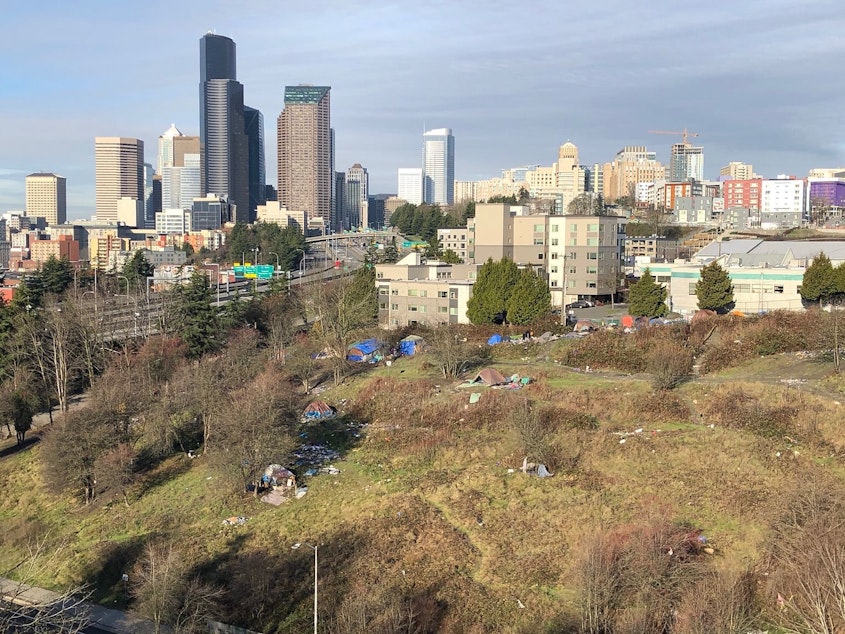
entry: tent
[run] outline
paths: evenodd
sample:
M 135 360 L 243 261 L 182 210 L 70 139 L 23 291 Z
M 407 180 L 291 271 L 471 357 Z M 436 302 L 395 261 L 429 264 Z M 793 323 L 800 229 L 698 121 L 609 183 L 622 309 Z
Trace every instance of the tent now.
M 273 487 L 280 487 L 293 488 L 296 484 L 296 477 L 291 471 L 278 464 L 271 464 L 265 470 L 261 481 Z
M 413 356 L 415 353 L 420 352 L 425 343 L 424 339 L 422 337 L 415 335 L 410 335 L 401 340 L 398 347 L 400 355 L 407 356 Z
M 494 334 L 487 340 L 487 344 L 490 345 L 495 345 L 501 343 L 502 343 L 502 336 L 499 334 Z
M 324 401 L 316 401 L 309 404 L 305 409 L 303 414 L 304 418 L 312 420 L 330 418 L 334 416 L 336 411 Z
M 347 360 L 355 362 L 362 362 L 371 360 L 380 347 L 378 340 L 372 338 L 354 343 L 348 350 Z
M 597 329 L 597 325 L 593 322 L 589 320 L 579 320 L 573 328 L 573 331 L 578 333 L 585 332 L 589 332 Z
M 475 384 L 482 383 L 488 386 L 504 385 L 504 384 L 508 383 L 508 379 L 495 369 L 489 367 L 480 371 L 471 382 Z

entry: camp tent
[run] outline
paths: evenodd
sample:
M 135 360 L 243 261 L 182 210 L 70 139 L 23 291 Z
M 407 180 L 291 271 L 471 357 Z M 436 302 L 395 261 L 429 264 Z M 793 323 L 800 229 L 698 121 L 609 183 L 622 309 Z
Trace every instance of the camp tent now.
M 501 343 L 503 339 L 501 335 L 499 334 L 494 334 L 487 340 L 487 344 L 490 345 L 495 345 Z
M 411 356 L 421 351 L 421 350 L 425 343 L 422 337 L 415 335 L 410 335 L 399 341 L 399 353 L 404 356 Z
M 273 487 L 279 487 L 292 488 L 296 486 L 296 477 L 290 470 L 278 464 L 271 464 L 265 470 L 262 479 L 264 483 Z
M 333 417 L 336 411 L 324 401 L 316 401 L 309 404 L 305 409 L 303 415 L 306 419 L 315 420 Z
M 503 385 L 508 383 L 508 379 L 503 376 L 500 372 L 493 368 L 488 367 L 480 371 L 471 382 L 475 384 L 483 384 L 489 386 Z
M 573 331 L 577 333 L 585 332 L 589 332 L 597 329 L 597 324 L 589 320 L 579 320 L 573 328 Z
M 371 360 L 380 347 L 380 345 L 377 339 L 372 338 L 354 343 L 348 350 L 347 360 L 354 362 L 362 362 Z

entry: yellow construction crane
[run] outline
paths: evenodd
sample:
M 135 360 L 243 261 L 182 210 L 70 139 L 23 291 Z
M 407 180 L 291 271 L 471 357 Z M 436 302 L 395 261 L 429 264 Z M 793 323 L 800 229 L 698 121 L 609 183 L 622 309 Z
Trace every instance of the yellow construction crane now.
M 673 131 L 653 130 L 649 130 L 649 133 L 656 134 L 671 135 L 678 136 L 682 136 L 684 145 L 689 145 L 688 141 L 688 137 L 698 137 L 700 133 L 693 132 L 689 132 L 686 127 L 681 131 Z

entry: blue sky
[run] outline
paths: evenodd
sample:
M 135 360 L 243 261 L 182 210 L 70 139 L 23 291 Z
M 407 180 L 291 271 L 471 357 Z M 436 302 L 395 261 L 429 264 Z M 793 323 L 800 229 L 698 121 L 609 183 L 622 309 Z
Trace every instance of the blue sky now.
M 275 130 L 285 84 L 332 85 L 332 123 L 336 133 L 338 171 L 360 161 L 370 171 L 371 193 L 395 191 L 396 168 L 419 165 L 423 128 L 452 127 L 456 138 L 456 178 L 465 179 L 494 177 L 505 167 L 554 161 L 559 144 L 569 139 L 578 145 L 582 164 L 609 161 L 623 145 L 647 144 L 665 162 L 673 137 L 648 135 L 650 129 L 698 131 L 706 152 L 705 176 L 716 177 L 719 167 L 734 159 L 753 163 L 758 173 L 805 175 L 809 168 L 845 165 L 845 88 L 840 67 L 845 55 L 845 17 L 840 0 L 651 1 L 511 0 L 304 2 L 297 0 L 150 0 L 139 2 L 42 0 L 37 3 L 5 2 L 0 30 L 0 212 L 24 207 L 24 175 L 34 171 L 52 171 L 68 177 L 69 218 L 89 217 L 94 211 L 94 136 L 130 136 L 145 140 L 147 162 L 155 163 L 158 136 L 173 122 L 186 134 L 198 134 L 198 40 L 208 29 L 235 39 L 238 47 L 238 78 L 245 86 L 245 103 L 264 112 L 269 182 L 275 184 Z

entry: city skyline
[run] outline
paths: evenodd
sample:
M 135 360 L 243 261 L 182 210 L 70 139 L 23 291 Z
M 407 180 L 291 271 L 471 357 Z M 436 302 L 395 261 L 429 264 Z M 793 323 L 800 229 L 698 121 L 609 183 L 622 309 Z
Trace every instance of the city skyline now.
M 91 1 L 89 11 L 55 2 L 8 8 L 3 18 L 8 30 L 0 49 L 16 62 L 1 70 L 4 89 L 0 135 L 0 211 L 24 208 L 25 175 L 40 171 L 60 173 L 68 179 L 68 218 L 90 217 L 94 211 L 94 136 L 138 137 L 151 147 L 172 121 L 187 135 L 198 135 L 196 41 L 211 27 L 238 43 L 238 81 L 244 85 L 245 101 L 267 114 L 281 110 L 284 86 L 305 83 L 332 86 L 337 166 L 360 163 L 369 167 L 371 192 L 393 192 L 397 168 L 418 163 L 420 134 L 426 129 L 450 126 L 461 143 L 454 174 L 460 181 L 488 178 L 513 165 L 551 163 L 560 144 L 569 139 L 578 145 L 584 165 L 609 162 L 624 145 L 647 145 L 666 164 L 673 138 L 648 135 L 648 129 L 695 130 L 707 156 L 705 178 L 717 178 L 719 168 L 734 160 L 753 163 L 757 172 L 770 177 L 782 172 L 804 176 L 810 168 L 845 165 L 845 131 L 838 115 L 845 98 L 845 88 L 832 81 L 845 46 L 837 35 L 844 22 L 832 0 L 803 3 L 749 2 L 737 8 L 721 2 L 695 12 L 664 1 L 636 7 L 614 1 L 603 14 L 544 2 L 527 2 L 515 11 L 512 4 L 474 2 L 420 6 L 411 22 L 402 3 L 376 2 L 363 7 L 334 3 L 297 11 L 259 2 L 260 21 L 233 5 L 186 2 L 173 5 L 154 0 L 140 8 Z M 168 42 L 165 47 L 125 48 L 127 40 Z M 277 164 L 272 133 L 266 140 L 268 167 Z M 274 37 L 283 18 L 287 36 Z M 276 182 L 276 175 L 268 169 L 267 182 Z

